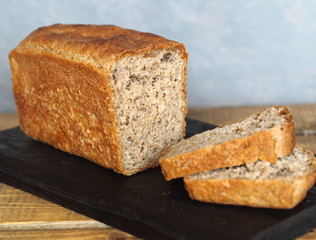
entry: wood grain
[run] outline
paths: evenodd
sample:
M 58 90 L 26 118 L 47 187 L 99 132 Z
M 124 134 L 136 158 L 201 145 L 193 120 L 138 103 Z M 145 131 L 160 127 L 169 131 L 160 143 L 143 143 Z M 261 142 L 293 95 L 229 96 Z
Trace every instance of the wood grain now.
M 59 240 L 64 239 L 92 240 L 115 239 L 136 240 L 137 238 L 131 235 L 89 218 L 20 190 L 9 186 L 0 182 L 0 239 L 6 239 L 10 240 L 15 239 L 35 239 L 55 239 Z M 250 107 L 233 107 L 193 108 L 189 109 L 188 117 L 204 121 L 218 125 L 223 125 L 238 120 L 261 110 L 267 106 L 252 106 Z M 305 148 L 316 152 L 316 104 L 310 105 L 298 105 L 290 106 L 295 119 L 296 127 L 297 143 Z M 0 116 L 0 130 L 6 129 L 18 125 L 17 113 L 2 114 Z M 296 239 L 299 240 L 316 239 L 316 228 L 314 230 Z
M 0 231 L 0 239 L 3 240 L 49 240 L 53 239 L 62 240 L 121 240 L 136 240 L 139 238 L 136 238 L 131 235 L 115 229 L 111 228 L 112 229 L 77 229 L 55 230 L 35 230 L 13 231 Z
M 0 239 L 85 239 L 139 239 L 137 238 L 107 225 L 77 213 L 18 189 L 14 188 L 3 183 L 0 183 Z
M 69 221 L 90 221 L 97 222 L 84 216 L 42 199 L 15 188 L 9 186 L 3 183 L 0 183 L 0 218 L 2 223 L 5 222 L 5 225 L 9 225 L 11 223 L 23 223 L 31 220 L 32 222 L 36 223 L 62 221 L 66 222 Z M 0 229 L 4 228 L 3 224 L 1 224 Z
M 18 123 L 18 118 L 16 113 L 1 113 L 0 116 L 0 130 L 8 129 L 13 127 L 17 126 L 19 122 Z
M 302 146 L 302 147 L 311 151 L 314 153 L 316 153 L 316 135 L 303 135 L 305 136 L 298 135 L 300 136 L 296 136 L 296 141 L 298 145 Z

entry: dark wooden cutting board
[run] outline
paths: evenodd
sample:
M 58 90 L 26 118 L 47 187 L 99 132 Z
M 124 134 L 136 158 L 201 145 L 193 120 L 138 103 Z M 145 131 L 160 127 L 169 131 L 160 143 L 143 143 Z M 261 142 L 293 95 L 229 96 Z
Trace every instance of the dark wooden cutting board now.
M 6 183 L 22 189 L 85 215 L 142 238 L 151 239 L 265 239 L 292 239 L 306 232 L 316 225 L 316 189 L 315 185 L 309 192 L 305 200 L 292 210 L 279 210 L 217 205 L 190 200 L 184 188 L 182 178 L 168 182 L 164 180 L 159 167 L 128 177 L 117 174 L 79 157 L 62 152 L 42 143 L 33 140 L 24 135 L 18 127 L 0 132 L 0 180 Z M 216 126 L 194 120 L 187 119 L 187 136 L 215 127 Z

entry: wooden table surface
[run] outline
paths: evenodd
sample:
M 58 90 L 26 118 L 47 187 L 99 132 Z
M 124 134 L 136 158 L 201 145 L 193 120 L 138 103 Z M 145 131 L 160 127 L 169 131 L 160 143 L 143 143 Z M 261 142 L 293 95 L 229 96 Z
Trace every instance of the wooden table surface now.
M 0 239 L 8 239 L 13 240 L 26 239 L 39 240 L 52 239 L 101 240 L 111 239 L 122 240 L 134 240 L 138 238 L 126 233 L 67 209 L 20 190 L 12 187 L 0 182 Z M 316 103 L 309 105 L 297 105 L 289 106 L 292 111 L 296 125 L 296 129 L 297 143 L 306 148 L 316 153 Z M 255 106 L 250 107 L 236 107 L 214 108 L 193 108 L 189 109 L 188 117 L 204 121 L 218 125 L 222 125 L 240 119 L 264 108 L 263 106 Z M 0 113 L 0 130 L 10 128 L 18 125 L 17 115 L 14 113 Z M 316 227 L 315 229 L 298 238 L 299 240 L 316 239 Z

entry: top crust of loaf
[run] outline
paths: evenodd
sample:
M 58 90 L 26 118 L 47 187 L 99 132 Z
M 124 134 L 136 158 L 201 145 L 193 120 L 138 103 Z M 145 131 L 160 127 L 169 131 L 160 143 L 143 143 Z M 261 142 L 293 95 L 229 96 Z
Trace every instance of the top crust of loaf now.
M 187 54 L 183 44 L 162 37 L 151 33 L 146 33 L 128 29 L 121 28 L 113 25 L 72 25 L 56 24 L 51 26 L 39 28 L 33 32 L 24 40 L 18 46 L 14 51 L 25 51 L 29 50 L 34 51 L 38 50 L 52 52 L 67 57 L 68 54 L 72 59 L 80 62 L 83 60 L 97 66 L 110 70 L 118 59 L 128 56 L 137 54 L 148 53 L 154 50 L 165 49 L 165 48 L 176 49 L 183 53 L 183 57 L 187 60 Z

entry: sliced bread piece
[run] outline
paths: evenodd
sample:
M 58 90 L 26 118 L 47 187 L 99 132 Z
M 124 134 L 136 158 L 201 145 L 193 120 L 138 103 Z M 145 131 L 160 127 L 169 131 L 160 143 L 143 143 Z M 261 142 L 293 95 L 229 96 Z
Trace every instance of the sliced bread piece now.
M 291 153 L 295 145 L 295 135 L 293 118 L 288 108 L 283 106 L 276 106 L 264 110 L 238 122 L 201 133 L 179 142 L 167 148 L 162 154 L 160 158 L 160 164 L 163 173 L 166 180 L 186 176 L 195 173 L 225 167 L 241 165 L 241 164 L 254 162 L 258 159 L 272 163 L 275 163 L 277 157 L 283 157 Z
M 312 152 L 305 150 L 300 147 L 295 147 L 293 153 L 283 158 L 279 158 L 275 164 L 271 164 L 267 162 L 258 161 L 240 166 L 212 170 L 202 173 L 193 174 L 184 178 L 185 186 L 191 198 L 202 201 L 221 204 L 242 205 L 253 207 L 273 208 L 290 209 L 294 207 L 305 198 L 307 191 L 315 184 L 316 176 L 316 163 L 315 158 Z

